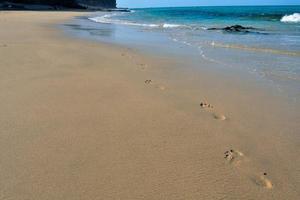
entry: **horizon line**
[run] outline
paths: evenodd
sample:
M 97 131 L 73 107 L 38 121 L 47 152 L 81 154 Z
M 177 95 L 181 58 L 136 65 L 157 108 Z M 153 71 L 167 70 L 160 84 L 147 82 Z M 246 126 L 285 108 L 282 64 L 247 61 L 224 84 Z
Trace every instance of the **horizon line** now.
M 256 5 L 252 5 L 248 4 L 250 5 L 199 5 L 183 6 L 158 6 L 142 7 L 127 7 L 131 9 L 146 8 L 174 8 L 178 7 L 176 8 L 193 7 L 234 7 L 238 6 L 241 7 L 258 6 L 300 6 L 300 4 L 288 4 L 282 5 L 266 4 Z M 124 7 L 116 7 L 119 8 L 126 8 Z

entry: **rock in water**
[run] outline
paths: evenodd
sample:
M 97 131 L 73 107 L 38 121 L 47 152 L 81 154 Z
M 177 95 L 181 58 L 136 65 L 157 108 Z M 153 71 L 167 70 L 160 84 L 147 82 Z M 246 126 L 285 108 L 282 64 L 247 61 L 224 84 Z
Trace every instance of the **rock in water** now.
M 232 26 L 227 26 L 223 28 L 210 28 L 207 30 L 222 30 L 227 32 L 238 33 L 246 33 L 250 32 L 250 30 L 256 29 L 252 27 L 246 27 L 239 25 L 234 25 Z

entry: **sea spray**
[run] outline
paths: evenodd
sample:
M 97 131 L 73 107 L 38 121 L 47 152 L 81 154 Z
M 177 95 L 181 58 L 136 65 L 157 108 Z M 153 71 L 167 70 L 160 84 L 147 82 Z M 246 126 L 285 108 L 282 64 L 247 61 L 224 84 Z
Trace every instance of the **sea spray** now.
M 281 18 L 281 22 L 290 23 L 299 23 L 300 21 L 300 13 L 295 13 L 291 15 L 286 15 Z

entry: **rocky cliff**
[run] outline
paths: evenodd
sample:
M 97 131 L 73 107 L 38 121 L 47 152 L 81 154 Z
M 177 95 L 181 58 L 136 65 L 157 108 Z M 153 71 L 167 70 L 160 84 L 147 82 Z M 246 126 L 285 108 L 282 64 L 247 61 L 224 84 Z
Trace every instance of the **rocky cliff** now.
M 91 8 L 95 9 L 100 8 L 116 8 L 116 0 L 0 0 L 0 4 L 2 4 L 2 8 L 22 8 L 22 5 L 26 5 L 24 7 L 28 6 L 29 5 L 38 5 L 54 7 L 71 8 Z
M 112 8 L 116 8 L 116 0 L 75 0 L 78 4 L 84 7 L 95 7 Z

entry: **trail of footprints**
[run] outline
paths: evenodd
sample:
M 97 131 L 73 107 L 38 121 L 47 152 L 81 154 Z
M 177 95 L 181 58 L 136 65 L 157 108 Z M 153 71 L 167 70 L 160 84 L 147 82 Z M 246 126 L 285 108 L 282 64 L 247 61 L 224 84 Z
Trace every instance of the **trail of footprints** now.
M 160 84 L 154 83 L 154 81 L 150 79 L 148 79 L 144 81 L 145 84 L 150 86 L 150 85 L 155 87 L 156 88 L 160 90 L 166 90 L 166 87 L 165 86 Z M 144 63 L 142 63 L 138 62 L 140 63 L 135 63 L 137 66 L 138 64 L 139 70 L 144 71 L 148 68 L 148 65 Z M 133 59 L 132 55 L 129 55 L 129 54 L 125 52 L 120 55 L 123 57 L 125 57 L 132 60 Z
M 148 65 L 147 67 L 147 64 L 138 62 L 136 63 L 135 64 L 139 66 L 139 69 L 143 71 L 147 69 Z M 133 59 L 133 56 L 128 54 L 129 53 L 122 53 L 121 56 L 124 57 L 128 58 L 129 59 Z
M 247 159 L 243 153 L 237 150 L 230 149 L 230 150 L 224 152 L 224 158 L 228 164 L 232 165 L 234 168 L 238 170 L 243 174 L 249 177 L 252 182 L 257 185 L 264 188 L 268 189 L 272 189 L 273 187 L 273 185 L 271 181 L 268 177 L 268 176 L 267 172 L 261 172 L 259 173 L 253 172 L 253 169 L 250 169 L 250 172 L 246 170 L 243 170 L 248 166 L 245 166 L 249 160 L 250 159 Z
M 268 179 L 268 174 L 265 172 L 258 173 L 252 172 L 254 171 L 250 169 L 251 173 L 247 172 L 247 170 L 243 170 L 248 161 L 249 161 L 241 151 L 240 151 L 232 149 L 229 150 L 224 152 L 224 158 L 228 164 L 232 165 L 234 168 L 238 170 L 243 174 L 249 177 L 252 182 L 257 185 L 264 188 L 268 189 L 272 189 L 273 185 L 269 178 Z M 214 107 L 212 104 L 208 103 L 204 101 L 200 103 L 200 107 L 206 111 L 212 114 L 212 117 L 217 120 L 224 121 L 228 119 L 225 115 L 220 113 L 216 112 Z M 166 88 L 165 86 L 155 83 L 152 79 L 148 79 L 143 82 L 147 85 L 152 86 L 153 86 L 158 89 L 163 90 L 167 89 Z M 142 63 L 136 63 L 139 67 L 140 70 L 146 70 L 148 66 L 146 64 Z M 127 54 L 123 53 L 122 56 L 132 59 L 132 57 Z

